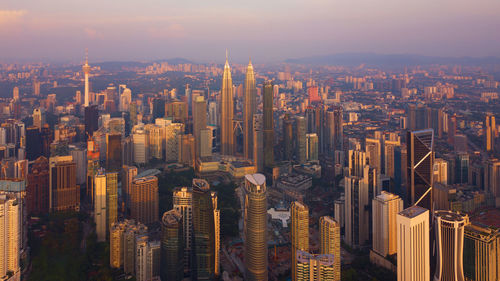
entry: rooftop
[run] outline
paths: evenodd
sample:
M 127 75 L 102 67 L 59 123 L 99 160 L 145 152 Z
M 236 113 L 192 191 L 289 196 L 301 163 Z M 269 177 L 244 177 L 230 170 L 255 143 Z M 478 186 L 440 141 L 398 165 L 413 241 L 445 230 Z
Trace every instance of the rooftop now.
M 399 215 L 404 216 L 409 218 L 413 218 L 418 216 L 424 213 L 428 210 L 419 206 L 412 206 L 400 212 Z

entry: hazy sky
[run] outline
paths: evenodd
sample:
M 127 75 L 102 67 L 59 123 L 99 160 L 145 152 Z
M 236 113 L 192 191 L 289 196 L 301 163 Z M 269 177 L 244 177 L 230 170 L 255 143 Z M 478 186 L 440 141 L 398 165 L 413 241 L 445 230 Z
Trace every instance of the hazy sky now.
M 232 61 L 246 61 L 250 55 L 255 62 L 277 61 L 288 58 L 348 52 L 405 53 L 445 56 L 500 56 L 500 0 L 295 0 L 67 0 L 0 0 L 0 59 L 72 60 L 80 61 L 84 54 L 84 48 L 89 47 L 90 61 L 154 59 L 183 57 L 197 61 L 212 61 L 222 62 L 228 47 Z

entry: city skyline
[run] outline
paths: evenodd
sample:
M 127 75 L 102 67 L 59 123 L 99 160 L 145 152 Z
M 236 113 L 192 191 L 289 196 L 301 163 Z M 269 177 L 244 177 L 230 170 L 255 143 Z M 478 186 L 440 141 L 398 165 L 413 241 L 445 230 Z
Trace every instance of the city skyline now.
M 492 0 L 477 1 L 473 6 L 467 1 L 444 0 L 438 3 L 428 0 L 416 2 L 409 5 L 393 0 L 376 3 L 366 0 L 358 0 L 355 6 L 348 0 L 330 1 L 278 1 L 270 5 L 262 1 L 235 3 L 223 0 L 207 3 L 201 1 L 165 3 L 150 0 L 139 6 L 134 0 L 124 1 L 119 4 L 98 2 L 94 0 L 76 3 L 51 0 L 41 2 L 32 0 L 21 2 L 8 1 L 0 7 L 0 36 L 5 39 L 1 59 L 63 60 L 77 62 L 81 61 L 81 49 L 83 45 L 94 51 L 92 57 L 97 61 L 116 60 L 145 60 L 183 57 L 198 61 L 211 62 L 225 48 L 231 49 L 234 61 L 244 62 L 251 56 L 254 62 L 279 61 L 292 58 L 350 52 L 372 52 L 384 54 L 411 54 L 460 57 L 465 56 L 500 56 L 500 38 L 493 36 L 500 23 L 495 11 L 500 10 L 500 2 Z M 202 51 L 197 47 L 201 44 L 205 45 Z

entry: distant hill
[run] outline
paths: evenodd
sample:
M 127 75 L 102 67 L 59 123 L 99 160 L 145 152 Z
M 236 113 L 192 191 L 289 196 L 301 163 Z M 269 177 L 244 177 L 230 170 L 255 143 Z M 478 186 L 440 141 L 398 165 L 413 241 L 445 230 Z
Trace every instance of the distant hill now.
M 177 57 L 177 58 L 166 59 L 154 61 L 157 62 L 167 62 L 169 64 L 183 64 L 194 63 L 188 59 L 182 58 Z
M 315 56 L 291 59 L 286 59 L 286 63 L 306 64 L 327 65 L 339 65 L 354 66 L 362 64 L 372 65 L 399 66 L 424 65 L 437 64 L 450 64 L 473 65 L 500 64 L 500 58 L 496 57 L 439 57 L 408 54 L 386 54 L 364 53 L 343 53 L 341 54 L 335 54 L 319 56 Z

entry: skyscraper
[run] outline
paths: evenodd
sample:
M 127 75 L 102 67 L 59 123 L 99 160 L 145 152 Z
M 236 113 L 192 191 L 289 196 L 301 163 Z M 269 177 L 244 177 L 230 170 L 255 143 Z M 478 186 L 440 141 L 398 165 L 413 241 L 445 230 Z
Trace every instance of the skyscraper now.
M 348 245 L 354 248 L 359 248 L 365 245 L 369 241 L 370 227 L 369 221 L 370 221 L 368 206 L 369 204 L 369 188 L 367 182 L 363 177 L 351 176 L 344 177 L 345 183 L 345 240 Z M 366 166 L 367 170 L 368 166 Z
M 253 161 L 256 168 L 257 172 L 263 172 L 264 168 L 264 158 L 263 139 L 263 135 L 262 114 L 255 114 L 253 117 Z
M 220 273 L 220 217 L 220 211 L 218 207 L 218 197 L 217 192 L 211 191 L 212 206 L 214 221 L 214 245 L 215 249 L 214 254 L 214 273 L 217 277 Z
M 106 233 L 108 233 L 110 228 L 113 223 L 117 221 L 118 215 L 118 172 L 107 172 L 106 175 L 106 229 L 107 229 Z
M 245 176 L 244 189 L 244 209 L 242 213 L 244 214 L 244 236 L 245 258 L 245 280 L 250 281 L 267 281 L 268 277 L 267 230 L 267 193 L 265 176 L 261 174 L 250 174 Z
M 341 267 L 340 240 L 341 242 L 340 229 L 341 227 L 339 223 L 328 216 L 324 216 L 319 218 L 320 244 L 320 254 L 325 255 L 333 255 L 333 276 L 332 281 L 340 281 L 341 275 Z
M 158 190 L 158 178 L 154 176 L 149 176 L 145 177 L 136 178 L 132 182 L 130 201 L 131 209 L 131 217 L 141 223 L 146 224 L 152 223 L 158 220 L 159 205 Z
M 382 172 L 381 167 L 382 169 L 381 160 L 381 144 L 379 139 L 376 139 L 366 138 L 366 145 L 365 149 L 366 153 L 366 158 L 370 166 L 370 167 L 374 168 L 380 173 Z
M 407 162 L 407 205 L 417 205 L 432 211 L 432 194 L 433 172 L 433 168 L 434 152 L 433 148 L 434 142 L 434 134 L 432 129 L 428 129 L 424 130 L 408 132 L 407 139 L 407 149 L 408 153 Z
M 255 78 L 252 64 L 250 59 L 248 64 L 247 69 L 245 81 L 244 104 L 243 116 L 244 144 L 244 157 L 248 159 L 253 159 L 253 121 L 253 117 L 256 112 L 256 91 Z
M 183 249 L 182 214 L 176 210 L 171 210 L 164 213 L 162 219 L 161 253 L 161 276 L 162 280 L 168 280 L 179 281 L 183 279 L 183 256 L 184 254 Z
M 121 134 L 106 134 L 106 167 L 107 171 L 119 171 L 122 166 L 122 144 L 121 142 L 122 138 Z
M 230 67 L 228 62 L 227 51 L 226 52 L 226 60 L 224 68 L 223 78 L 221 92 L 221 122 L 220 120 L 221 128 L 221 155 L 234 155 L 234 145 L 233 122 L 233 87 Z
M 84 115 L 85 123 L 85 132 L 87 137 L 91 137 L 93 134 L 98 128 L 99 113 L 97 105 L 93 105 L 85 107 Z
M 318 137 L 316 133 L 312 133 L 310 134 L 306 134 L 306 159 L 309 161 L 313 161 L 318 160 L 318 147 L 319 143 L 318 141 Z
M 35 108 L 33 111 L 33 126 L 38 128 L 41 131 L 42 128 L 45 123 L 45 113 L 43 109 L 41 108 Z
M 186 187 L 179 187 L 174 189 L 173 194 L 173 209 L 180 213 L 182 216 L 182 239 L 184 247 L 184 271 L 188 272 L 190 268 L 191 257 L 192 239 L 192 188 Z
M 193 179 L 192 200 L 192 207 L 193 233 L 194 239 L 192 272 L 193 278 L 196 280 L 210 280 L 214 278 L 215 270 L 215 224 L 212 199 L 209 185 L 207 181 L 202 179 Z
M 20 280 L 20 252 L 21 238 L 22 206 L 15 195 L 10 194 L 0 194 L 0 270 L 0 274 L 3 278 L 10 272 L 14 277 L 11 279 L 7 278 L 7 280 Z
M 193 135 L 195 139 L 195 145 L 196 157 L 201 157 L 202 139 L 202 130 L 205 130 L 207 127 L 207 105 L 205 100 L 203 96 L 195 95 L 193 101 L 192 106 L 193 122 Z
M 90 105 L 89 94 L 89 75 L 91 68 L 88 63 L 88 51 L 86 50 L 85 64 L 82 67 L 82 71 L 84 72 L 85 86 L 85 87 L 84 106 L 87 107 Z
M 309 252 L 309 211 L 308 207 L 298 201 L 294 201 L 290 206 L 290 217 L 291 225 L 290 223 L 291 246 L 291 261 L 292 267 L 291 269 L 292 281 L 297 281 L 297 252 L 302 251 Z
M 484 281 L 500 279 L 500 230 L 494 228 L 472 223 L 465 226 L 464 231 L 464 258 L 463 260 L 464 276 L 467 280 Z
M 80 205 L 80 189 L 76 182 L 76 165 L 71 156 L 58 156 L 49 158 L 50 171 L 49 184 L 50 187 L 49 204 L 51 212 L 64 211 L 79 211 Z
M 30 161 L 32 161 L 36 159 L 42 155 L 42 143 L 41 134 L 38 128 L 36 127 L 30 127 L 26 129 L 26 158 Z
M 434 281 L 464 281 L 463 261 L 464 237 L 464 228 L 469 222 L 467 215 L 465 216 L 449 211 L 440 210 L 435 212 L 434 214 L 436 226 L 436 251 L 437 249 L 436 271 L 434 277 Z
M 295 148 L 295 152 L 296 158 L 299 163 L 305 163 L 307 158 L 305 157 L 307 156 L 306 149 L 306 119 L 302 116 L 297 116 L 295 120 L 296 121 L 295 134 L 295 141 L 296 143 Z
M 274 164 L 274 129 L 273 106 L 273 85 L 272 81 L 266 81 L 263 87 L 263 132 L 264 154 L 264 167 L 267 169 L 271 168 Z
M 322 254 L 316 255 L 303 251 L 297 251 L 297 258 L 295 267 L 297 268 L 297 274 L 296 281 L 310 281 L 333 280 L 337 280 L 335 276 L 335 258 L 333 254 Z
M 494 150 L 495 143 L 496 127 L 495 117 L 492 113 L 487 113 L 485 119 L 484 131 L 485 143 L 485 150 L 489 152 Z
M 399 213 L 396 218 L 397 228 L 397 277 L 397 281 L 430 281 L 430 254 L 429 231 L 429 211 L 419 206 L 412 206 Z
M 97 241 L 101 242 L 106 241 L 106 220 L 107 216 L 106 211 L 106 176 L 104 170 L 100 169 L 94 178 L 94 185 L 95 189 L 94 198 L 94 219 L 96 226 Z
M 383 191 L 382 190 L 381 194 L 375 197 L 372 202 L 373 212 L 372 211 L 373 221 L 373 251 L 385 258 L 388 255 L 392 255 L 397 253 L 396 220 L 396 215 L 403 210 L 403 201 L 399 196 Z
M 49 164 L 48 159 L 42 156 L 36 159 L 31 165 L 28 175 L 28 181 L 26 193 L 26 201 L 27 209 L 29 214 L 47 214 L 49 211 Z

